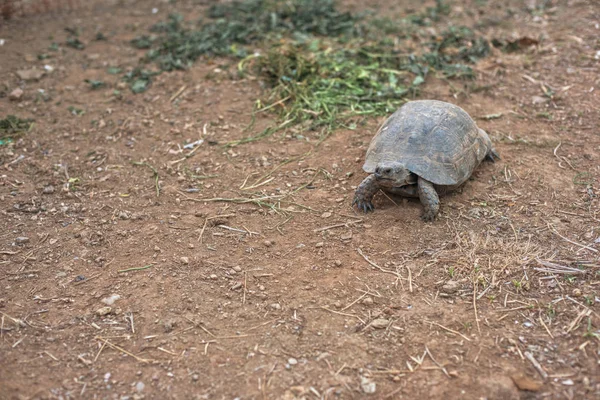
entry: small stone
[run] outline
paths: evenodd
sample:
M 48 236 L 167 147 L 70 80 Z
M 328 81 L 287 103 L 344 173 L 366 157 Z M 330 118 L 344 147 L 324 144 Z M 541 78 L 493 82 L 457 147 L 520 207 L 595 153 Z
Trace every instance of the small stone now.
M 510 377 L 519 390 L 526 391 L 535 392 L 541 390 L 542 384 L 532 379 L 527 376 L 521 375 L 514 375 Z
M 342 308 L 343 304 L 342 305 L 341 301 L 337 300 L 339 301 L 337 301 L 334 303 L 334 307 L 338 309 Z
M 271 247 L 273 244 L 273 242 L 269 240 L 265 240 L 264 243 L 265 246 L 267 247 Z
M 574 381 L 572 379 L 568 379 L 561 382 L 564 385 L 568 386 L 572 386 L 574 385 Z
M 340 260 L 335 260 L 334 263 L 336 267 L 340 267 L 342 265 L 342 261 Z
M 118 217 L 123 220 L 127 220 L 131 218 L 131 213 L 127 211 L 121 211 L 118 213 Z
M 264 287 L 266 286 L 260 285 L 259 288 L 260 291 L 265 291 L 266 288 Z
M 33 69 L 25 70 L 18 70 L 16 73 L 19 78 L 25 81 L 36 81 L 40 79 L 46 73 L 42 70 L 37 69 L 35 68 L 31 68 Z
M 237 272 L 241 272 L 242 270 L 243 269 L 239 266 L 235 266 L 234 265 L 233 270 Z
M 55 189 L 53 185 L 48 185 L 43 188 L 43 194 L 53 194 L 55 191 Z
M 377 318 L 371 322 L 371 326 L 376 329 L 386 329 L 389 324 L 389 320 L 388 320 L 384 318 Z
M 549 101 L 550 99 L 545 97 L 537 96 L 533 96 L 532 99 L 532 104 L 536 105 L 539 104 L 543 104 Z
M 57 273 L 56 276 L 58 278 L 62 278 L 67 276 L 67 273 L 63 271 L 61 271 Z
M 192 380 L 195 382 L 199 380 L 199 375 L 197 374 L 193 374 L 192 376 Z
M 451 294 L 457 292 L 460 286 L 459 282 L 450 280 L 451 281 L 448 281 L 443 285 L 442 290 L 444 293 Z
M 145 384 L 144 383 L 140 381 L 139 383 L 138 381 L 135 387 L 137 392 L 142 392 L 144 390 L 145 386 Z
M 165 332 L 168 333 L 172 331 L 176 325 L 176 322 L 173 320 L 167 320 L 163 322 L 163 327 Z
M 281 308 L 280 304 L 276 303 L 274 303 L 270 305 L 271 308 L 275 310 L 280 310 Z
M 157 246 L 155 246 L 154 249 L 155 252 L 159 252 L 162 250 Z
M 184 256 L 180 258 L 181 262 L 186 265 L 189 264 L 189 258 Z
M 114 294 L 110 296 L 101 300 L 103 303 L 109 306 L 112 306 L 115 302 L 121 298 L 121 296 L 117 294 Z
M 9 100 L 14 101 L 20 101 L 22 97 L 24 92 L 23 91 L 21 88 L 15 88 L 9 95 Z
M 320 248 L 324 246 L 324 242 L 319 242 L 317 243 L 316 243 L 315 247 L 318 248 Z
M 361 376 L 361 388 L 365 394 L 372 394 L 376 392 L 376 383 L 365 377 Z
M 111 313 L 112 312 L 112 308 L 107 306 L 108 307 L 103 307 L 99 309 L 96 311 L 96 315 L 101 316 L 105 316 Z
M 362 304 L 366 305 L 370 305 L 374 304 L 374 301 L 372 297 L 368 296 L 367 296 L 362 300 Z
M 582 296 L 582 292 L 581 289 L 577 288 L 573 289 L 573 293 L 572 291 L 574 297 L 578 297 Z
M 352 239 L 352 235 L 353 235 L 351 231 L 350 231 L 346 233 L 341 236 L 341 239 L 344 240 L 348 240 Z
M 324 218 L 328 218 L 332 216 L 332 213 L 330 212 L 324 212 L 321 216 L 321 218 L 326 219 Z
M 218 279 L 218 276 L 215 274 L 211 274 L 210 277 L 211 280 L 214 280 Z
M 16 244 L 18 245 L 22 245 L 28 243 L 29 243 L 30 239 L 27 237 L 17 237 L 15 240 Z
M 298 363 L 297 359 L 293 358 L 289 358 L 288 360 L 288 364 L 294 366 L 292 365 L 297 365 Z

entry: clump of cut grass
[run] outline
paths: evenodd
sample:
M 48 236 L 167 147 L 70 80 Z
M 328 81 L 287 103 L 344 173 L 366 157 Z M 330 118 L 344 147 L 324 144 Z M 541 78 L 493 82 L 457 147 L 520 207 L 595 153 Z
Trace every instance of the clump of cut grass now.
M 7 115 L 4 119 L 0 119 L 0 144 L 4 144 L 9 143 L 13 141 L 17 138 L 25 134 L 30 131 L 33 127 L 33 119 L 23 119 L 13 115 Z
M 419 87 L 432 71 L 446 78 L 470 78 L 474 76 L 470 65 L 489 53 L 489 44 L 466 27 L 452 27 L 434 37 L 419 28 L 448 14 L 451 8 L 442 0 L 438 0 L 435 7 L 426 9 L 424 13 L 396 22 L 383 18 L 376 19 L 337 10 L 334 0 L 315 1 L 309 0 L 239 0 L 229 3 L 212 5 L 205 19 L 195 26 L 186 23 L 181 16 L 172 14 L 167 20 L 155 25 L 151 29 L 155 36 L 141 36 L 131 44 L 137 47 L 150 47 L 144 61 L 156 63 L 161 72 L 187 68 L 201 56 L 227 56 L 240 58 L 239 71 L 241 75 L 252 75 L 266 83 L 267 93 L 257 104 L 256 112 L 270 111 L 278 113 L 281 121 L 255 136 L 229 143 L 233 145 L 252 141 L 298 124 L 313 130 L 323 128 L 325 134 L 337 127 L 348 124 L 350 118 L 389 114 L 405 101 L 407 96 L 417 96 Z M 134 92 L 144 91 L 150 84 L 153 73 L 138 68 L 127 76 Z M 248 55 L 251 43 L 255 47 L 270 49 L 262 53 Z M 420 52 L 413 51 L 405 41 L 407 37 Z
M 355 27 L 358 17 L 337 10 L 332 0 L 313 1 L 309 0 L 275 1 L 271 0 L 245 0 L 211 6 L 208 11 L 208 21 L 200 21 L 199 28 L 187 28 L 181 15 L 171 14 L 167 21 L 154 25 L 150 30 L 163 35 L 157 39 L 158 45 L 147 52 L 147 59 L 158 63 L 162 70 L 167 71 L 186 68 L 202 55 L 225 55 L 232 54 L 245 55 L 245 50 L 235 45 L 245 45 L 265 40 L 270 35 L 286 35 L 292 32 L 299 34 L 310 34 L 324 36 L 335 36 L 350 35 L 355 32 Z M 135 47 L 152 46 L 152 42 L 147 36 L 134 42 Z

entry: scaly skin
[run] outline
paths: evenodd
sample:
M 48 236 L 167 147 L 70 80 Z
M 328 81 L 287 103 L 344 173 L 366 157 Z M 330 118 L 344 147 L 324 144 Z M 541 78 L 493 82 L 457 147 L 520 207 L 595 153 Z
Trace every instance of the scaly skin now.
M 420 177 L 418 179 L 418 192 L 420 200 L 424 207 L 424 212 L 421 218 L 425 221 L 433 221 L 438 213 L 440 204 L 438 195 L 432 183 Z
M 374 175 L 370 175 L 363 180 L 356 190 L 354 199 L 352 205 L 357 205 L 358 209 L 366 213 L 369 211 L 374 211 L 374 207 L 372 203 L 372 200 L 375 194 L 379 190 L 379 186 Z

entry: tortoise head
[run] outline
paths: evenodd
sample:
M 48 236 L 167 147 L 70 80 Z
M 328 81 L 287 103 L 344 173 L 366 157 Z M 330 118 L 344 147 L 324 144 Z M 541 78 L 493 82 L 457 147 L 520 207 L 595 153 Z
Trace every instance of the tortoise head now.
M 410 184 L 415 183 L 414 176 L 405 166 L 397 162 L 380 162 L 375 169 L 374 175 L 379 185 L 383 187 L 398 187 Z

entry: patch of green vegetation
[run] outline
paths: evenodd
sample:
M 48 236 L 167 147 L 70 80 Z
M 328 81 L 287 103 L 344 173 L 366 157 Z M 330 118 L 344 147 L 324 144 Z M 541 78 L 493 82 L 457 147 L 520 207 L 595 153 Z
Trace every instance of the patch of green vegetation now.
M 95 80 L 85 79 L 84 81 L 89 85 L 92 90 L 95 90 L 101 88 L 105 86 L 105 82 L 99 80 Z
M 415 16 L 405 19 L 399 23 L 385 18 L 371 18 L 337 10 L 334 0 L 313 1 L 309 0 L 236 0 L 211 6 L 205 18 L 196 25 L 186 23 L 180 15 L 170 15 L 168 19 L 153 26 L 151 30 L 155 36 L 139 36 L 131 42 L 136 48 L 149 48 L 143 62 L 156 64 L 160 72 L 187 68 L 201 56 L 227 56 L 239 58 L 238 71 L 241 75 L 252 75 L 267 84 L 268 94 L 257 103 L 256 112 L 271 111 L 279 114 L 280 122 L 253 137 L 229 143 L 233 145 L 252 141 L 298 124 L 309 130 L 320 130 L 325 134 L 339 126 L 355 126 L 356 122 L 349 119 L 390 114 L 409 98 L 418 95 L 419 86 L 425 83 L 429 74 L 433 72 L 445 78 L 474 78 L 470 64 L 489 54 L 489 44 L 467 27 L 453 26 L 435 37 L 420 28 L 449 14 L 451 7 L 443 0 L 437 0 L 436 5 Z M 147 89 L 155 72 L 139 68 L 125 76 L 135 94 Z M 419 41 L 416 52 L 402 41 L 408 37 Z M 269 50 L 259 54 L 248 54 L 251 46 Z
M 126 82 L 130 83 L 130 88 L 133 93 L 141 93 L 147 90 L 151 83 L 152 76 L 159 74 L 158 73 L 146 70 L 139 68 L 135 68 L 135 69 L 126 74 L 124 78 Z
M 73 115 L 77 116 L 81 116 L 85 114 L 85 111 L 76 107 L 72 106 L 70 106 L 66 109 Z
M 77 37 L 68 37 L 66 41 L 66 45 L 70 47 L 74 48 L 78 50 L 83 50 L 85 47 L 84 43 L 80 41 Z
M 34 124 L 32 119 L 23 119 L 13 115 L 7 115 L 4 119 L 0 119 L 0 145 L 1 145 L 13 142 L 15 138 L 25 134 L 31 130 Z
M 105 41 L 109 39 L 101 32 L 97 32 L 95 38 L 96 41 Z
M 120 74 L 122 71 L 122 69 L 117 67 L 111 67 L 107 68 L 107 73 L 113 75 Z
M 142 36 L 138 36 L 130 41 L 131 45 L 138 49 L 148 49 L 152 47 L 152 44 L 155 38 L 152 37 L 147 35 L 140 35 Z

